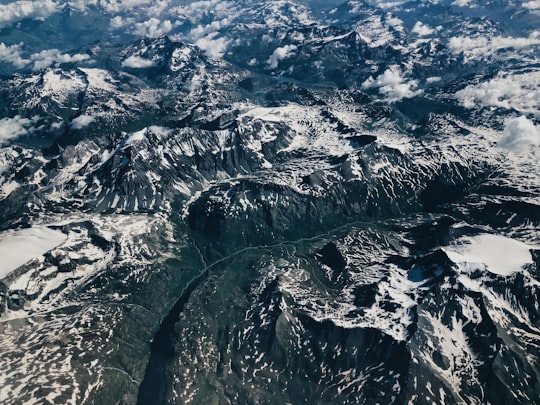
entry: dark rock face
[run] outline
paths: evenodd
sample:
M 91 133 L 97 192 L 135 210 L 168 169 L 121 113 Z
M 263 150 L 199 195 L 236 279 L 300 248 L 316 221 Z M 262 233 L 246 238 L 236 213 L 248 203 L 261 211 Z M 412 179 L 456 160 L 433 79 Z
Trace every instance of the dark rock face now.
M 341 276 L 345 270 L 347 263 L 345 259 L 341 254 L 334 243 L 329 243 L 315 253 L 315 257 L 324 265 L 329 267 L 332 271 L 331 280 L 335 282 Z
M 356 146 L 361 147 L 366 146 L 376 141 L 377 137 L 372 135 L 355 135 L 357 136 L 352 136 L 347 139 L 350 139 L 352 144 Z

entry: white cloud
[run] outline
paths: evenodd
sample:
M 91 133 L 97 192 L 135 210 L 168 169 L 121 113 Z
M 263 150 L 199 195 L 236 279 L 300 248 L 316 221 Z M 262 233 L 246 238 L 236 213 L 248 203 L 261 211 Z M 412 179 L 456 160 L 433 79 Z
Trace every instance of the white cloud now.
M 523 7 L 532 10 L 539 10 L 540 8 L 540 0 L 534 0 L 530 1 L 523 3 Z
M 539 114 L 540 104 L 540 72 L 536 71 L 517 75 L 505 76 L 501 76 L 477 85 L 470 85 L 459 91 L 455 95 L 466 108 L 481 107 L 496 107 L 508 109 L 514 109 L 518 111 L 530 113 Z
M 225 38 L 216 38 L 218 33 L 215 32 L 203 38 L 198 39 L 195 43 L 195 45 L 202 49 L 209 57 L 216 59 L 222 58 L 227 49 L 229 41 Z
M 235 11 L 235 5 L 233 2 L 218 0 L 204 0 L 202 1 L 197 1 L 189 3 L 185 5 L 172 8 L 170 12 L 174 12 L 178 16 L 188 16 L 196 20 L 201 20 L 209 11 L 216 15 L 230 16 Z
M 123 26 L 132 25 L 129 23 L 133 23 L 133 21 L 129 21 L 129 19 L 125 19 L 121 16 L 116 16 L 110 19 L 110 27 L 114 29 L 119 29 L 125 27 Z
M 366 89 L 377 88 L 380 94 L 384 95 L 386 100 L 392 102 L 405 98 L 410 98 L 422 93 L 422 91 L 417 89 L 419 83 L 415 80 L 405 81 L 399 69 L 395 69 L 389 68 L 375 79 L 372 76 L 362 83 L 362 88 Z
M 497 145 L 510 151 L 521 152 L 525 152 L 531 149 L 531 147 L 540 147 L 540 125 L 535 125 L 535 123 L 524 116 L 519 116 L 521 117 L 509 119 L 506 123 L 503 134 Z
M 150 4 L 154 1 L 152 0 L 109 0 L 107 1 L 102 1 L 101 4 L 106 11 L 110 13 L 116 13 L 131 10 L 138 7 Z
M 470 0 L 456 0 L 451 4 L 453 5 L 461 7 L 465 7 L 468 6 L 472 8 L 477 6 L 473 3 L 472 5 Z
M 191 30 L 188 35 L 188 38 L 192 41 L 210 57 L 216 59 L 222 58 L 227 49 L 230 41 L 225 38 L 219 38 L 219 30 L 230 25 L 230 21 L 227 17 L 222 19 L 213 21 L 212 23 L 205 25 L 199 25 Z
M 41 70 L 50 66 L 65 63 L 75 63 L 87 60 L 90 58 L 88 54 L 77 54 L 71 55 L 63 53 L 57 49 L 48 49 L 32 55 L 30 57 L 32 64 L 33 62 L 32 70 Z
M 195 28 L 190 31 L 189 36 L 190 37 L 195 40 L 199 39 L 215 32 L 229 25 L 229 21 L 228 17 L 223 19 L 214 21 L 212 23 L 205 25 L 199 25 Z
M 284 45 L 286 46 L 276 48 L 272 54 L 267 61 L 268 67 L 271 69 L 276 69 L 280 61 L 288 57 L 292 56 L 297 49 L 297 45 Z
M 0 144 L 6 143 L 8 140 L 16 138 L 20 136 L 29 134 L 34 132 L 35 128 L 31 127 L 40 119 L 37 117 L 25 118 L 18 115 L 12 118 L 6 118 L 0 119 Z
M 434 77 L 430 77 L 426 78 L 426 83 L 430 84 L 434 83 L 439 82 L 443 79 L 442 78 L 438 76 L 432 76 Z
M 88 115 L 79 115 L 81 116 L 75 118 L 71 121 L 71 125 L 73 129 L 81 129 L 87 126 L 93 122 L 95 121 L 95 117 Z
M 21 53 L 21 49 L 24 43 L 14 44 L 16 45 L 7 46 L 3 43 L 0 43 L 0 60 L 3 62 L 7 62 L 12 64 L 18 68 L 22 68 L 28 64 L 29 60 L 22 58 Z
M 97 6 L 100 2 L 102 0 L 70 0 L 72 1 L 68 1 L 69 6 L 73 9 L 81 11 L 86 11 L 87 7 L 90 6 Z
M 28 58 L 24 58 L 22 55 L 22 49 L 23 43 L 7 46 L 3 43 L 0 43 L 0 59 L 5 62 L 11 63 L 17 68 L 23 68 L 31 64 L 33 70 L 41 70 L 50 66 L 65 63 L 74 63 L 84 61 L 90 58 L 88 54 L 76 54 L 72 55 L 64 53 L 57 49 L 49 49 L 33 54 Z
M 366 2 L 371 5 L 385 9 L 390 8 L 401 6 L 403 4 L 407 2 L 407 0 L 392 0 L 388 1 L 382 0 L 367 0 Z M 360 9 L 361 5 L 357 8 Z
M 419 21 L 413 26 L 412 33 L 416 33 L 420 36 L 427 36 L 431 35 L 434 31 L 434 29 L 423 23 Z
M 59 4 L 50 0 L 33 1 L 25 0 L 18 0 L 20 1 L 15 1 L 5 4 L 0 4 L 0 27 L 4 27 L 27 18 L 40 19 L 44 19 L 56 12 L 59 8 Z
M 136 23 L 134 32 L 136 35 L 145 36 L 151 38 L 155 38 L 160 37 L 168 33 L 173 29 L 173 25 L 170 20 L 166 20 L 162 21 L 154 17 L 153 17 L 148 20 L 141 23 Z
M 502 49 L 511 48 L 517 49 L 540 45 L 540 31 L 535 31 L 527 37 L 516 38 L 514 37 L 501 37 L 503 36 L 485 37 L 480 36 L 474 37 L 451 37 L 449 43 L 449 48 L 452 53 L 457 54 L 463 53 L 467 58 L 482 57 L 486 57 Z
M 154 62 L 136 55 L 132 55 L 122 62 L 122 66 L 124 67 L 133 68 L 147 68 L 153 66 L 154 66 Z

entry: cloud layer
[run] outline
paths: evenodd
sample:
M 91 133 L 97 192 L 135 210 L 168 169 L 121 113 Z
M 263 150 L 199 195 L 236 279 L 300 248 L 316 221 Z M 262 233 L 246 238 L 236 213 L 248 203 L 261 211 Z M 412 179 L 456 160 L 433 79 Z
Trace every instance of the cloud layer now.
M 467 37 L 463 36 L 450 38 L 448 46 L 451 52 L 455 54 L 463 53 L 466 58 L 480 58 L 489 56 L 503 49 L 517 49 L 530 47 L 540 45 L 540 31 L 535 31 L 527 37 L 504 37 L 500 36 L 486 37 L 482 36 L 472 37 Z
M 40 19 L 46 18 L 57 11 L 59 8 L 59 4 L 51 0 L 32 1 L 26 0 L 20 0 L 4 4 L 0 4 L 0 28 L 22 20 L 27 18 Z
M 81 129 L 87 126 L 96 120 L 95 119 L 94 117 L 90 115 L 79 115 L 81 116 L 77 117 L 71 121 L 71 125 L 73 129 Z
M 122 66 L 124 67 L 133 68 L 147 68 L 153 66 L 154 66 L 154 62 L 136 55 L 132 55 L 122 62 Z
M 64 53 L 57 49 L 50 49 L 48 50 L 44 50 L 38 53 L 31 55 L 30 59 L 32 64 L 32 69 L 37 71 L 54 65 L 66 63 L 76 63 L 88 60 L 90 59 L 89 55 L 85 54 L 77 54 L 71 55 Z
M 456 96 L 466 108 L 483 107 L 495 107 L 509 109 L 514 109 L 518 111 L 536 114 L 540 114 L 540 71 L 510 76 L 503 76 L 475 85 L 468 86 L 461 90 L 456 92 Z
M 416 33 L 420 36 L 428 36 L 432 34 L 435 30 L 429 26 L 419 21 L 414 25 L 412 29 L 412 33 Z
M 503 135 L 499 141 L 498 145 L 505 149 L 516 152 L 528 152 L 532 147 L 536 148 L 540 147 L 540 125 L 537 125 L 532 121 L 524 116 L 519 116 L 521 117 L 509 119 L 506 123 Z
M 269 69 L 273 69 L 277 68 L 280 61 L 284 59 L 293 55 L 297 48 L 297 45 L 284 45 L 286 46 L 276 48 L 272 54 L 269 58 L 267 62 Z
M 38 121 L 38 117 L 29 118 L 25 118 L 18 115 L 12 118 L 6 118 L 0 119 L 0 145 L 8 142 L 9 140 L 17 138 L 24 135 L 28 135 L 36 130 L 33 126 Z
M 17 68 L 22 68 L 26 66 L 29 62 L 29 60 L 22 58 L 21 53 L 21 49 L 23 45 L 22 43 L 9 46 L 5 45 L 4 43 L 0 43 L 0 61 L 10 63 Z
M 39 71 L 51 66 L 66 63 L 77 63 L 91 59 L 88 54 L 74 54 L 72 55 L 64 53 L 57 49 L 47 49 L 31 55 L 27 57 L 23 57 L 23 43 L 12 45 L 7 45 L 3 43 L 0 43 L 0 60 L 11 64 L 20 69 L 30 66 L 35 71 Z
M 209 57 L 217 59 L 222 58 L 227 49 L 228 44 L 228 40 L 225 38 L 218 38 L 216 32 L 199 39 L 195 43 L 195 45 L 202 49 Z
M 530 1 L 523 3 L 523 7 L 532 10 L 540 10 L 540 0 L 532 0 L 534 1 Z
M 362 89 L 378 89 L 379 93 L 384 96 L 386 101 L 394 102 L 406 98 L 410 98 L 422 93 L 422 91 L 417 88 L 419 83 L 415 80 L 406 81 L 399 69 L 394 69 L 390 68 L 376 78 L 370 77 L 362 83 Z
M 135 26 L 134 34 L 141 36 L 145 36 L 151 38 L 156 38 L 164 35 L 169 33 L 172 29 L 173 25 L 169 19 L 162 21 L 154 17 L 150 18 L 150 19 L 140 23 L 136 23 Z

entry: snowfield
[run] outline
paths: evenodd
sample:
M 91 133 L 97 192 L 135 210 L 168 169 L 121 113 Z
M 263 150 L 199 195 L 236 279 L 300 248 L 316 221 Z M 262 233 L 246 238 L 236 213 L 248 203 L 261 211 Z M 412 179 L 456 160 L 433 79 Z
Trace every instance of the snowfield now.
M 39 257 L 48 251 L 60 245 L 67 239 L 67 235 L 60 231 L 41 226 L 43 227 L 34 227 L 13 231 L 6 231 L 0 234 L 0 279 L 4 278 L 10 274 L 10 272 L 23 265 L 31 260 Z

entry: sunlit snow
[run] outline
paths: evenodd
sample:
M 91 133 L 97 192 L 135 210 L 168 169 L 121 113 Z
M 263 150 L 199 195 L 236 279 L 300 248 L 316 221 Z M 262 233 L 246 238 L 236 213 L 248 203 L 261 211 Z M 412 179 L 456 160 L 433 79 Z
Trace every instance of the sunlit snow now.
M 509 275 L 520 270 L 526 265 L 533 262 L 530 250 L 535 248 L 519 241 L 499 235 L 489 234 L 481 234 L 473 237 L 466 237 L 458 240 L 457 244 L 446 248 L 445 250 L 450 259 L 457 263 L 474 263 L 485 265 L 487 270 L 493 273 L 501 275 Z
M 34 227 L 20 230 L 3 232 L 0 236 L 0 279 L 6 277 L 10 272 L 34 258 L 38 257 L 59 245 L 66 240 L 66 235 L 62 232 L 45 227 Z

